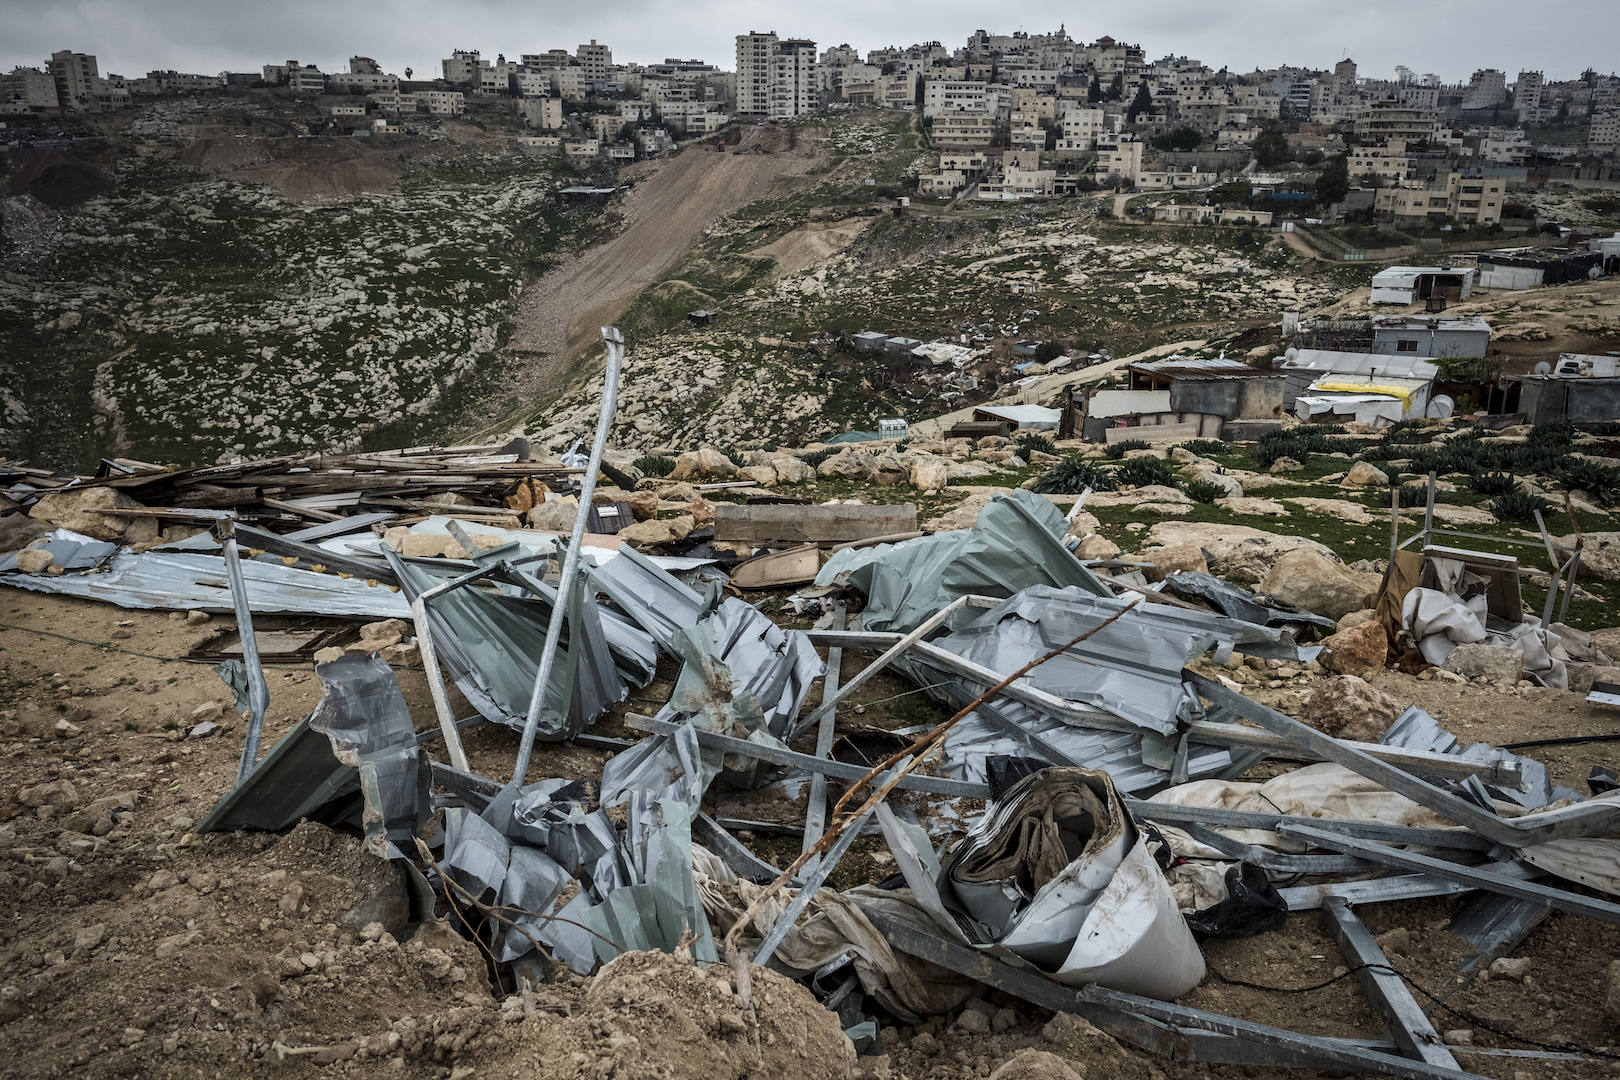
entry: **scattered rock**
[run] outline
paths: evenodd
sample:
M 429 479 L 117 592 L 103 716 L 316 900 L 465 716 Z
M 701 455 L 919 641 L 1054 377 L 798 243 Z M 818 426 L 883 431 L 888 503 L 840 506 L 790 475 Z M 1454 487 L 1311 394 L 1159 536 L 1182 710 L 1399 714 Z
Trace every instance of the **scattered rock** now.
M 118 489 L 99 486 L 65 491 L 53 492 L 40 498 L 29 513 L 30 517 L 103 541 L 117 540 L 131 524 L 131 517 L 116 514 L 119 509 L 137 509 L 143 506 Z
M 1344 631 L 1363 624 L 1377 617 L 1375 609 L 1365 608 L 1345 615 L 1338 620 L 1336 626 L 1336 631 Z
M 1364 677 L 1384 667 L 1388 651 L 1388 639 L 1382 624 L 1374 618 L 1339 631 L 1323 641 L 1325 650 L 1320 658 L 1323 668 L 1338 674 Z
M 1620 1020 L 1620 960 L 1615 960 L 1610 962 L 1607 969 L 1604 1004 L 1605 1009 L 1611 1018 Z M 4 1017 L 0 1017 L 2 1023 Z
M 220 730 L 220 726 L 216 723 L 210 721 L 195 725 L 190 731 L 188 737 L 191 739 L 199 739 L 206 738 L 214 734 Z
M 1101 535 L 1093 534 L 1082 539 L 1075 550 L 1075 555 L 1081 559 L 1111 559 L 1119 555 L 1121 551 L 1120 547 Z
M 1620 666 L 1616 666 L 1581 663 L 1569 663 L 1567 667 L 1569 691 L 1583 695 L 1589 693 L 1594 682 L 1620 684 Z
M 738 474 L 741 479 L 756 481 L 760 485 L 766 487 L 773 486 L 777 481 L 777 472 L 773 466 L 764 465 L 760 466 L 745 466 L 740 468 Z
M 1474 1046 L 1474 1033 L 1472 1029 L 1448 1029 L 1442 1036 L 1444 1042 L 1448 1045 L 1464 1047 Z
M 346 653 L 346 649 L 335 646 L 331 646 L 318 650 L 314 655 L 314 663 L 319 664 L 327 663 L 342 658 Z
M 1153 562 L 1153 568 L 1146 572 L 1149 580 L 1154 582 L 1163 581 L 1169 574 L 1184 571 L 1208 574 L 1208 565 L 1202 550 L 1193 544 L 1174 544 L 1141 552 L 1138 557 Z
M 54 563 L 54 557 L 51 552 L 42 548 L 32 548 L 17 552 L 16 557 L 17 567 L 21 572 L 29 574 L 37 574 L 45 572 Z
M 566 533 L 573 529 L 579 510 L 577 502 L 570 500 L 551 500 L 539 504 L 530 509 L 528 516 L 529 526 L 534 529 Z
M 1303 471 L 1304 465 L 1297 460 L 1290 457 L 1280 457 L 1275 460 L 1269 468 L 1269 472 L 1275 474 Z
M 1328 556 L 1305 550 L 1286 552 L 1276 561 L 1260 584 L 1261 591 L 1290 605 L 1336 621 L 1345 615 L 1371 606 L 1369 598 L 1381 585 L 1381 579 L 1374 575 L 1353 571 Z
M 1405 927 L 1398 927 L 1375 937 L 1376 942 L 1386 955 L 1409 955 L 1412 945 L 1410 930 Z
M 1440 666 L 1442 670 L 1469 678 L 1485 678 L 1496 685 L 1513 686 L 1524 676 L 1523 654 L 1511 648 L 1480 643 L 1460 644 Z
M 1086 1075 L 1083 1064 L 1077 1068 L 1049 1051 L 1027 1048 L 1019 1051 L 990 1074 L 990 1080 L 1085 1080 Z
M 621 530 L 618 535 L 627 541 L 638 546 L 652 546 L 673 541 L 675 537 L 667 521 L 654 519 L 638 522 Z
M 212 617 L 209 613 L 198 610 L 192 610 L 187 612 L 185 619 L 186 625 L 201 625 L 210 622 Z
M 80 930 L 76 935 L 74 941 L 74 949 L 91 950 L 100 946 L 106 938 L 109 929 L 105 923 L 98 923 Z
M 1387 474 L 1370 463 L 1358 460 L 1339 483 L 1344 487 L 1369 488 L 1389 488 L 1390 480 Z
M 1225 497 L 1216 499 L 1214 505 L 1235 514 L 1262 516 L 1291 516 L 1291 512 L 1275 500 L 1253 497 Z
M 1338 675 L 1320 682 L 1306 702 L 1299 720 L 1335 738 L 1375 743 L 1403 709 L 1401 704 L 1392 697 L 1358 677 L 1351 675 Z
M 1493 961 L 1488 969 L 1493 978 L 1508 978 L 1519 979 L 1528 974 L 1532 961 L 1527 958 L 1519 958 L 1501 957 Z
M 782 455 L 772 459 L 770 463 L 775 471 L 777 482 L 781 484 L 795 484 L 809 481 L 814 478 L 815 472 L 808 464 L 798 458 L 786 455 Z
M 1301 550 L 1318 553 L 1326 558 L 1333 558 L 1331 550 L 1324 545 L 1307 537 L 1283 535 L 1247 526 L 1199 522 L 1163 522 L 1152 526 L 1146 540 L 1161 547 L 1179 543 L 1194 543 L 1204 552 L 1213 573 L 1245 585 L 1254 585 L 1263 580 L 1273 563 L 1287 552 Z
M 1579 572 L 1611 580 L 1620 580 L 1620 532 L 1588 532 L 1583 534 L 1584 541 Z M 1565 546 L 1573 546 L 1575 539 L 1573 535 L 1561 537 L 1557 542 Z
M 982 1012 L 971 1009 L 966 1009 L 961 1013 L 956 1022 L 955 1026 L 958 1031 L 970 1035 L 984 1035 L 990 1033 L 990 1021 Z
M 686 480 L 716 477 L 730 477 L 738 475 L 739 469 L 726 455 L 711 447 L 703 447 L 695 451 L 681 454 L 676 461 L 676 466 L 669 478 L 676 480 Z
M 931 457 L 917 457 L 913 462 L 910 479 L 912 486 L 922 491 L 943 490 L 948 484 L 950 463 L 946 459 Z

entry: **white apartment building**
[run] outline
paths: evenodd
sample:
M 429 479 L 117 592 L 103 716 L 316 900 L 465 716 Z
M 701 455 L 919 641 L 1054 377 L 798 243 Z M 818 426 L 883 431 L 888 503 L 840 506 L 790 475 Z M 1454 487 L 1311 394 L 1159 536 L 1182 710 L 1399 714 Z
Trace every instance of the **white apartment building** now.
M 735 109 L 738 114 L 756 116 L 768 116 L 770 109 L 771 57 L 778 40 L 774 32 L 759 33 L 751 31 L 747 34 L 736 36 L 736 67 L 737 81 Z
M 32 113 L 55 113 L 61 108 L 57 94 L 55 80 L 50 73 L 36 69 L 18 67 L 8 74 L 0 75 L 0 115 L 24 115 Z
M 815 42 L 804 39 L 784 39 L 777 42 L 771 54 L 767 117 L 774 119 L 783 119 L 810 113 L 821 107 L 821 99 Z
M 416 95 L 419 107 L 425 107 L 426 111 L 432 115 L 451 116 L 465 115 L 466 110 L 464 93 L 460 91 L 449 91 L 430 90 L 419 91 Z
M 924 90 L 924 118 L 931 118 L 951 115 L 994 116 L 1000 96 L 984 82 L 967 81 L 928 80 Z
M 57 101 L 63 109 L 89 112 L 109 111 L 130 107 L 130 93 L 124 79 L 119 75 L 100 76 L 96 56 L 89 54 L 74 53 L 68 49 L 52 53 L 48 69 L 55 82 Z
M 583 44 L 576 47 L 575 57 L 579 65 L 585 72 L 589 81 L 602 81 L 608 79 L 612 71 L 613 65 L 611 48 L 606 45 L 600 45 L 593 38 L 588 45 Z
M 1609 111 L 1601 113 L 1595 113 L 1591 116 L 1588 139 L 1588 149 L 1612 151 L 1620 145 L 1620 111 Z
M 1461 107 L 1466 110 L 1475 110 L 1493 108 L 1506 102 L 1508 96 L 1505 73 L 1494 69 L 1485 69 L 1474 71 L 1462 98 Z

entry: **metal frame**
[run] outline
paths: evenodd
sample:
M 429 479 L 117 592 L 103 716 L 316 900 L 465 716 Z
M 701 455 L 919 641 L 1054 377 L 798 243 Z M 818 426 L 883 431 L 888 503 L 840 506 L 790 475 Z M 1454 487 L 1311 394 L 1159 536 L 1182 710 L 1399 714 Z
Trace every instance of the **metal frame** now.
M 1432 546 L 1434 537 L 1465 539 L 1543 549 L 1549 559 L 1550 579 L 1542 616 L 1542 627 L 1552 625 L 1555 605 L 1558 609 L 1557 622 L 1567 618 L 1569 604 L 1575 591 L 1575 579 L 1578 572 L 1584 541 L 1567 492 L 1565 496 L 1565 509 L 1569 516 L 1575 538 L 1574 547 L 1554 544 L 1540 510 L 1535 511 L 1535 518 L 1541 534 L 1541 543 L 1512 537 L 1496 537 L 1436 527 L 1433 522 L 1437 473 L 1428 473 L 1424 520 L 1421 529 L 1404 539 L 1400 539 L 1399 487 L 1391 487 L 1391 531 L 1390 562 L 1394 562 L 1395 554 L 1421 539 L 1425 548 Z M 1560 554 L 1567 556 L 1561 562 Z
M 1419 1059 L 1439 1068 L 1456 1069 L 1458 1064 L 1399 975 L 1380 969 L 1390 967 L 1388 959 L 1370 933 L 1342 898 L 1328 898 L 1323 905 L 1330 931 L 1344 959 L 1354 967 L 1356 977 L 1367 997 L 1385 1020 L 1390 1034 L 1404 1056 Z

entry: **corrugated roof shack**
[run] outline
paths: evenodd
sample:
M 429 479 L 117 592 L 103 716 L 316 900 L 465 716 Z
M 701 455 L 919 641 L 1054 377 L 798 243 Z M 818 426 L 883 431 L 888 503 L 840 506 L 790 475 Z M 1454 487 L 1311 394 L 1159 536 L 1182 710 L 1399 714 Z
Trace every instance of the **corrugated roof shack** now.
M 1444 316 L 1400 315 L 1396 316 L 1375 316 L 1373 320 L 1373 352 L 1381 357 L 1396 356 L 1457 359 L 1486 357 L 1491 334 L 1490 323 L 1477 316 Z
M 1563 419 L 1575 424 L 1595 424 L 1611 421 L 1620 416 L 1620 363 L 1614 356 L 1561 354 L 1551 373 L 1505 377 L 1502 412 L 1524 412 L 1530 424 Z
M 1388 268 L 1374 275 L 1371 281 L 1370 303 L 1410 304 L 1435 298 L 1458 301 L 1469 297 L 1477 275 L 1475 268 L 1453 267 L 1424 267 L 1399 266 Z
M 1219 418 L 1224 433 L 1225 422 L 1248 420 L 1278 420 L 1283 414 L 1286 377 L 1282 371 L 1253 367 L 1243 362 L 1222 357 L 1207 359 L 1173 359 L 1131 365 L 1129 369 L 1132 390 L 1170 390 L 1169 411 L 1177 415 Z M 1211 425 L 1201 419 L 1200 430 Z M 1227 437 L 1245 437 L 1235 432 Z
M 1432 356 L 1407 354 L 1389 355 L 1324 350 L 1290 349 L 1282 364 L 1282 371 L 1285 376 L 1285 408 L 1291 409 L 1297 397 L 1318 381 L 1376 383 L 1381 379 L 1420 380 L 1431 383 L 1440 372 Z
M 1555 285 L 1588 280 L 1594 268 L 1601 274 L 1604 263 L 1604 252 L 1517 251 L 1485 253 L 1478 257 L 1481 287 L 1514 291 L 1531 289 L 1543 285 Z

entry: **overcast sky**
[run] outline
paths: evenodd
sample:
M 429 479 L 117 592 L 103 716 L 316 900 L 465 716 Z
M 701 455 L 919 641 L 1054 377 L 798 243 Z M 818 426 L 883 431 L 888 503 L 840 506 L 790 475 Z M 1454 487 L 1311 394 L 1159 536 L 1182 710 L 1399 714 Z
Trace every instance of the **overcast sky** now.
M 101 70 L 136 78 L 155 68 L 211 74 L 224 70 L 251 71 L 292 58 L 338 72 L 354 53 L 374 57 L 390 72 L 430 79 L 439 73 L 439 60 L 455 48 L 478 49 L 488 58 L 576 46 L 593 38 L 612 47 L 616 62 L 656 62 L 668 57 L 697 58 L 733 69 L 735 34 L 755 30 L 866 49 L 938 40 L 954 50 L 976 29 L 1045 33 L 1064 23 L 1072 38 L 1088 42 L 1103 35 L 1143 46 L 1151 60 L 1173 52 L 1237 71 L 1288 64 L 1325 69 L 1348 54 L 1363 75 L 1384 78 L 1397 63 L 1458 83 L 1477 68 L 1544 71 L 1548 79 L 1574 78 L 1588 65 L 1605 74 L 1615 69 L 1620 30 L 1618 0 L 1545 0 L 1541 4 L 1486 0 L 1461 5 L 1424 0 L 1355 0 L 1335 6 L 1301 0 L 1164 0 L 1152 5 L 1122 5 L 1106 15 L 1087 15 L 1080 6 L 1033 0 L 987 15 L 985 4 L 943 0 L 928 4 L 886 5 L 864 0 L 823 0 L 819 4 L 695 0 L 679 5 L 630 0 L 609 4 L 560 3 L 555 0 L 376 0 L 359 4 L 326 0 L 0 0 L 0 70 L 40 65 L 55 50 L 96 53 Z

